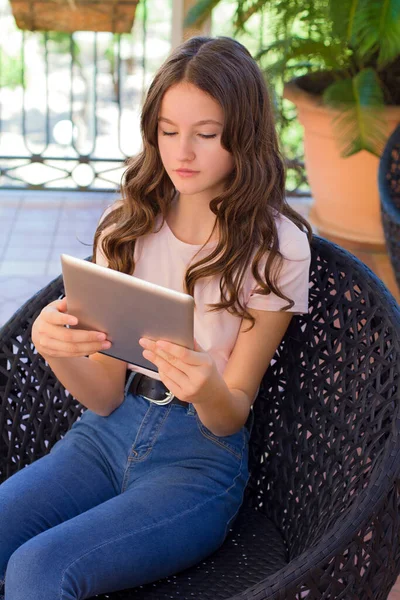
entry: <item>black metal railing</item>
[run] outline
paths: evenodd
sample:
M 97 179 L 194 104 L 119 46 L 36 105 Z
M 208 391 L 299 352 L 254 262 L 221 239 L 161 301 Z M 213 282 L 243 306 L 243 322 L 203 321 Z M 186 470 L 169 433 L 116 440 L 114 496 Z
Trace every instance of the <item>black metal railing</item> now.
M 140 0 L 136 10 L 134 25 L 130 34 L 119 34 L 92 32 L 61 33 L 20 31 L 16 26 L 7 0 L 0 0 L 0 185 L 2 189 L 33 189 L 111 191 L 118 188 L 127 158 L 135 154 L 141 147 L 139 116 L 145 93 L 153 75 L 170 50 L 172 14 L 172 2 L 162 2 L 162 13 L 157 7 L 158 0 Z M 301 159 L 288 160 L 288 169 L 295 183 L 289 191 L 291 195 L 308 194 L 304 166 Z M 213 22 L 213 35 L 228 34 L 219 30 L 218 24 Z M 262 31 L 264 26 L 261 21 L 259 43 L 262 44 Z
M 71 34 L 19 31 L 15 25 L 8 3 L 2 0 L 0 18 L 2 23 L 8 22 L 8 32 L 0 37 L 0 182 L 3 189 L 7 188 L 108 191 L 118 186 L 126 159 L 139 149 L 140 143 L 138 116 L 147 84 L 169 48 L 170 23 L 150 22 L 153 33 L 162 49 L 158 56 L 148 59 L 147 54 L 149 38 L 147 0 L 140 0 L 131 34 L 116 34 L 100 32 L 76 32 Z M 168 6 L 164 13 L 168 16 Z

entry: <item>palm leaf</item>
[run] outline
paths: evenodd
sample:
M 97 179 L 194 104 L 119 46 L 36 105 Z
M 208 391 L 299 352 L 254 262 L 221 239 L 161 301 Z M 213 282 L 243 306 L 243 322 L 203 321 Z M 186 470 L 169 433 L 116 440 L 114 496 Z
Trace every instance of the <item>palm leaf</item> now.
M 361 0 L 355 16 L 355 28 L 358 48 L 360 57 L 366 58 L 379 51 L 377 62 L 378 68 L 381 68 L 395 59 L 400 55 L 400 0 Z
M 347 79 L 333 83 L 324 92 L 323 99 L 326 104 L 341 111 L 334 120 L 333 124 L 340 144 L 342 157 L 348 157 L 362 150 L 366 150 L 379 157 L 382 153 L 386 138 L 385 125 L 382 110 L 384 106 L 383 94 L 379 80 L 374 70 L 370 68 L 361 70 L 353 79 Z
M 328 45 L 322 41 L 308 38 L 302 38 L 298 36 L 291 36 L 284 39 L 277 40 L 259 51 L 255 56 L 255 60 L 265 57 L 268 53 L 276 51 L 280 55 L 284 54 L 284 57 L 280 63 L 283 68 L 289 60 L 306 58 L 311 63 L 320 66 L 330 67 L 336 70 L 341 60 L 340 55 L 342 51 L 342 46 L 338 43 L 332 43 Z
M 296 59 L 304 57 L 311 59 L 312 63 L 314 58 L 321 62 L 321 60 L 328 67 L 337 68 L 342 48 L 340 44 L 336 43 L 327 43 L 321 40 L 305 39 L 298 37 L 294 37 L 292 44 L 288 52 L 288 59 Z
M 311 62 L 307 61 L 301 61 L 290 65 L 286 65 L 286 59 L 281 59 L 272 64 L 265 67 L 264 72 L 267 76 L 277 77 L 282 76 L 282 73 L 284 70 L 288 72 L 292 71 L 298 75 L 301 69 L 307 69 L 308 72 L 312 72 L 315 67 Z
M 190 8 L 184 20 L 183 26 L 186 27 L 194 27 L 192 26 L 200 27 L 207 19 L 211 14 L 213 9 L 219 4 L 220 0 L 200 0 Z
M 329 2 L 329 12 L 332 22 L 332 32 L 345 44 L 352 43 L 354 39 L 355 15 L 356 15 L 358 6 L 361 0 L 342 0 L 338 1 L 333 0 Z
M 267 4 L 267 0 L 257 0 L 254 2 L 244 10 L 241 2 L 238 2 L 238 6 L 235 15 L 233 23 L 235 30 L 235 34 L 240 33 L 238 32 L 243 31 L 244 25 L 252 15 L 264 9 L 266 4 Z

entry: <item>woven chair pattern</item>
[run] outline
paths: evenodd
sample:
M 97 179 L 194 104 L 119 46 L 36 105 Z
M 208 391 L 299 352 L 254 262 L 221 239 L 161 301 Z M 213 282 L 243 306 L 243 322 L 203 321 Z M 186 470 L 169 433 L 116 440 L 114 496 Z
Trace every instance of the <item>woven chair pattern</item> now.
M 167 598 L 186 600 L 302 600 L 385 600 L 400 571 L 399 471 L 400 467 L 399 412 L 400 398 L 400 309 L 392 295 L 370 269 L 350 253 L 331 242 L 314 235 L 312 243 L 308 314 L 294 317 L 265 374 L 253 408 L 255 421 L 250 443 L 250 477 L 243 506 L 222 547 L 200 564 L 168 578 L 130 590 L 95 596 L 101 600 L 159 600 Z M 61 275 L 26 302 L 0 331 L 0 482 L 47 452 L 68 429 L 84 409 L 61 385 L 33 346 L 30 337 L 32 323 L 44 306 L 64 294 Z M 266 564 L 266 555 L 274 560 Z
M 380 198 L 381 215 L 386 245 L 399 289 L 400 289 L 400 124 L 389 138 L 387 142 L 379 164 L 379 173 L 378 177 Z

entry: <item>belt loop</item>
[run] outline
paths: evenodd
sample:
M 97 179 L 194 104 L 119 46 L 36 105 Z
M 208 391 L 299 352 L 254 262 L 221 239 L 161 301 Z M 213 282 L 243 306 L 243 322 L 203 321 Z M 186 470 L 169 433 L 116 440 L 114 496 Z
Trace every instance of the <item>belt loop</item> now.
M 188 409 L 187 414 L 192 415 L 194 415 L 196 412 L 194 405 L 191 403 L 188 404 Z

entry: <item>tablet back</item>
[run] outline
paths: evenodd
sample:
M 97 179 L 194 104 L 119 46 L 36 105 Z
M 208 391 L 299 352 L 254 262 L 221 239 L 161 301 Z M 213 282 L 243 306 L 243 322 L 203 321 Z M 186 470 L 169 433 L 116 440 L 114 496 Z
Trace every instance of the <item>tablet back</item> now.
M 141 336 L 155 340 L 162 339 L 193 349 L 194 345 L 194 300 L 191 296 L 94 263 L 65 254 L 60 254 L 68 314 L 78 317 L 78 324 L 72 328 L 105 332 L 112 345 L 110 349 L 102 350 L 102 353 L 138 366 L 152 372 L 153 378 L 160 379 L 157 367 L 142 356 L 143 349 L 138 342 Z

